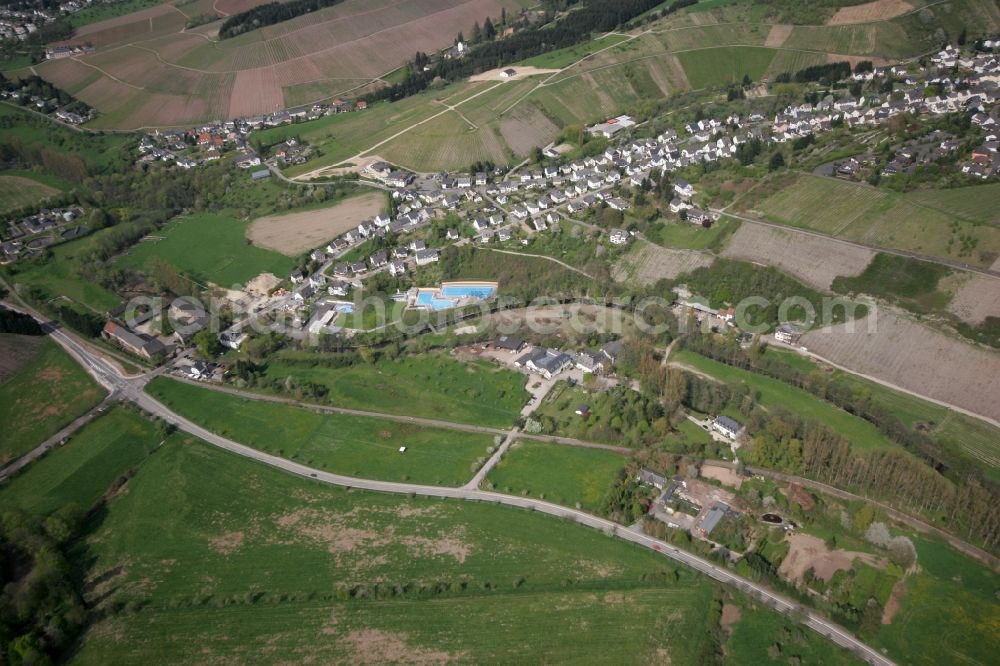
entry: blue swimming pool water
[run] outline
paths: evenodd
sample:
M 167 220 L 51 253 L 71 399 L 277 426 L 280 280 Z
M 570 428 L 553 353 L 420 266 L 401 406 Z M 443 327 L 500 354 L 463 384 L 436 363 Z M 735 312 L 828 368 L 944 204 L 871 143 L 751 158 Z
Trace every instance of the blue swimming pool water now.
M 455 306 L 455 300 L 448 298 L 435 298 L 433 293 L 428 291 L 419 292 L 415 302 L 417 305 L 428 306 L 435 310 L 449 309 Z
M 483 300 L 493 295 L 496 288 L 490 285 L 470 284 L 459 284 L 444 284 L 440 290 L 425 290 L 419 291 L 415 300 L 415 305 L 429 307 L 434 310 L 441 310 L 455 308 L 461 298 Z
M 483 299 L 487 298 L 493 294 L 494 288 L 488 285 L 474 285 L 450 284 L 442 287 L 440 295 L 453 298 L 468 297 Z
M 334 308 L 337 312 L 342 313 L 349 313 L 347 314 L 353 313 L 353 304 L 343 303 L 345 304 L 337 304 Z

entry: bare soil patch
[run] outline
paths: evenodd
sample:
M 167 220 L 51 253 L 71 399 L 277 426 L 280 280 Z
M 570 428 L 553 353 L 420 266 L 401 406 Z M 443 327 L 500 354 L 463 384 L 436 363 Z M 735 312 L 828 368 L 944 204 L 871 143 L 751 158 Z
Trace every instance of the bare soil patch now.
M 965 274 L 946 309 L 968 323 L 976 325 L 982 322 L 989 316 L 1000 317 L 1000 279 L 982 274 Z
M 620 283 L 630 279 L 641 285 L 653 284 L 661 279 L 667 278 L 671 279 L 702 266 L 710 266 L 714 260 L 711 256 L 695 251 L 664 248 L 651 243 L 641 243 L 621 259 L 612 271 L 613 278 Z
M 916 322 L 883 306 L 876 313 L 862 320 L 810 331 L 802 338 L 802 342 L 810 351 L 857 372 L 882 380 L 903 388 L 995 420 L 1000 420 L 1000 354 L 980 348 Z
M 906 578 L 904 577 L 895 584 L 886 605 L 881 622 L 884 626 L 890 624 L 895 616 L 901 608 L 903 598 L 906 592 Z
M 792 31 L 794 26 L 787 24 L 774 24 L 771 28 L 765 42 L 764 46 L 774 48 L 781 47 L 789 37 Z
M 742 485 L 743 478 L 730 468 L 716 465 L 704 464 L 701 469 L 701 474 L 703 477 L 710 478 L 737 489 Z
M 401 632 L 394 633 L 375 629 L 364 629 L 351 632 L 343 639 L 351 655 L 346 661 L 350 663 L 366 665 L 393 663 L 404 663 L 425 665 L 430 664 L 443 664 L 466 659 L 468 655 L 464 653 L 452 653 L 424 648 L 410 644 L 408 634 Z
M 245 288 L 246 293 L 252 296 L 261 297 L 266 296 L 274 289 L 280 285 L 281 281 L 278 277 L 270 273 L 262 273 L 248 282 Z
M 902 0 L 874 0 L 876 1 L 859 5 L 842 7 L 828 20 L 827 25 L 841 25 L 867 22 L 892 18 L 906 13 L 914 9 L 912 5 Z
M 729 603 L 724 603 L 720 623 L 723 630 L 726 631 L 733 625 L 741 619 L 742 615 L 740 607 Z
M 836 276 L 855 276 L 863 272 L 876 254 L 871 250 L 791 230 L 779 229 L 758 224 L 743 223 L 733 235 L 722 253 L 724 257 L 744 260 L 773 266 L 813 287 L 828 290 Z
M 233 531 L 210 539 L 209 542 L 211 548 L 215 551 L 227 556 L 239 549 L 244 540 L 244 533 L 241 531 Z
M 518 65 L 516 66 L 494 69 L 474 75 L 469 78 L 469 82 L 490 81 L 512 81 L 519 80 L 536 75 L 557 73 L 562 70 L 556 69 L 548 69 L 529 66 Z M 508 77 L 502 74 L 508 69 L 512 69 L 516 72 L 514 76 Z
M 791 582 L 802 582 L 805 571 L 812 568 L 816 578 L 829 581 L 838 570 L 849 570 L 854 559 L 860 559 L 874 566 L 883 566 L 883 560 L 869 554 L 838 549 L 833 551 L 828 550 L 823 540 L 809 534 L 797 533 L 787 537 L 791 546 L 778 571 Z
M 269 216 L 257 219 L 250 225 L 247 234 L 251 241 L 256 245 L 277 251 L 290 256 L 295 256 L 320 245 L 351 229 L 379 212 L 385 204 L 384 196 L 377 192 L 349 198 L 331 207 L 303 212 Z
M 447 536 L 435 538 L 412 536 L 399 540 L 417 555 L 426 556 L 448 556 L 460 563 L 464 563 L 471 550 L 470 545 L 457 536 Z
M 37 353 L 45 338 L 41 336 L 29 336 L 9 334 L 2 334 L 0 338 L 0 383 L 5 381 L 16 373 L 22 367 L 33 359 Z

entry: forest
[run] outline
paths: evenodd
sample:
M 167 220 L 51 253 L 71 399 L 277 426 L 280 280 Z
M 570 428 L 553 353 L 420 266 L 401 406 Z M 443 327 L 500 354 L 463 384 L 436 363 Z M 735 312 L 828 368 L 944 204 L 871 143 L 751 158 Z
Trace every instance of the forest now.
M 219 39 L 228 39 L 249 31 L 272 25 L 338 4 L 344 0 L 293 0 L 285 3 L 273 2 L 255 7 L 246 11 L 235 14 L 226 19 L 220 27 L 219 34 Z
M 410 76 L 402 82 L 379 90 L 368 96 L 369 101 L 386 100 L 395 101 L 424 90 L 437 78 L 452 81 L 551 51 L 571 46 L 589 40 L 593 32 L 608 32 L 663 3 L 659 0 L 586 0 L 581 7 L 569 12 L 555 23 L 523 29 L 506 38 L 482 42 L 461 58 L 439 60 L 427 70 L 413 65 Z M 693 4 L 698 0 L 677 0 L 662 11 L 666 15 Z
M 40 664 L 51 663 L 67 650 L 86 625 L 89 615 L 77 588 L 66 551 L 84 517 L 77 507 L 69 505 L 42 520 L 17 511 L 7 511 L 0 518 L 0 664 Z

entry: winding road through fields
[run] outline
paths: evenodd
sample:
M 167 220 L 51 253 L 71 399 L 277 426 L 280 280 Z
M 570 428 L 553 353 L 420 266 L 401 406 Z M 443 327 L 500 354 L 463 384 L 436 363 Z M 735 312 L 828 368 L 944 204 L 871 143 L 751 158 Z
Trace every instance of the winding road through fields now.
M 145 411 L 216 447 L 299 476 L 334 485 L 376 492 L 487 502 L 535 511 L 577 523 L 650 549 L 700 572 L 718 582 L 742 591 L 780 613 L 794 616 L 806 626 L 874 666 L 893 666 L 894 662 L 861 641 L 844 628 L 788 598 L 712 563 L 638 531 L 582 511 L 533 498 L 508 495 L 478 489 L 482 479 L 518 434 L 516 429 L 509 431 L 506 440 L 486 465 L 464 487 L 456 488 L 371 480 L 329 473 L 260 451 L 218 435 L 175 413 L 143 390 L 149 380 L 163 369 L 136 376 L 125 376 L 111 363 L 72 334 L 47 321 L 29 308 L 9 306 L 36 317 L 49 335 L 79 362 L 100 383 L 119 399 L 135 403 Z

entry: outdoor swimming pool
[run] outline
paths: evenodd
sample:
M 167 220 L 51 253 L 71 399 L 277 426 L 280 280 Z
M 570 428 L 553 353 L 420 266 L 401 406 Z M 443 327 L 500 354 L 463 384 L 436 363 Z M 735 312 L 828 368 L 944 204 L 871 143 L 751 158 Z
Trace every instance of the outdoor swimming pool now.
M 415 305 L 429 307 L 434 310 L 448 309 L 454 307 L 456 303 L 455 299 L 447 298 L 436 298 L 434 291 L 426 290 L 428 291 L 420 291 L 417 296 L 415 301 Z
M 440 290 L 441 296 L 455 298 L 475 298 L 481 300 L 493 295 L 496 287 L 494 285 L 482 284 L 443 283 Z
M 436 311 L 453 308 L 459 305 L 486 299 L 493 295 L 498 287 L 495 283 L 463 283 L 452 282 L 443 283 L 439 289 L 419 289 L 413 304 L 414 306 L 429 308 Z

